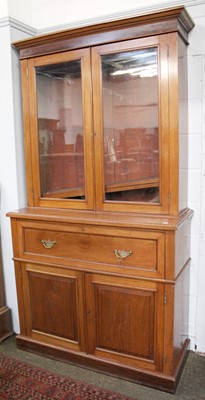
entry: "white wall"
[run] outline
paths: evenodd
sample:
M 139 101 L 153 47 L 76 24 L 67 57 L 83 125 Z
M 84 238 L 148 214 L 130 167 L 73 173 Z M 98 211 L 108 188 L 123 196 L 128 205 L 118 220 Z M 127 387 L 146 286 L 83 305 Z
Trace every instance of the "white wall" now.
M 15 140 L 14 117 L 13 113 L 12 72 L 10 41 L 10 27 L 7 26 L 1 29 L 0 52 L 1 52 L 0 75 L 4 79 L 1 79 L 0 104 L 1 131 L 0 142 L 0 171 L 1 193 L 1 229 L 2 251 L 7 302 L 12 309 L 14 321 L 14 324 L 18 323 L 18 318 L 16 302 L 16 297 L 14 276 L 11 258 L 12 253 L 10 227 L 8 218 L 6 219 L 5 214 L 9 209 L 16 208 L 18 204 L 18 196 L 16 158 Z
M 8 15 L 8 5 L 7 0 L 0 0 L 0 16 L 1 18 L 9 16 Z
M 205 43 L 203 39 L 205 36 L 205 4 L 190 7 L 189 11 L 195 23 L 195 27 L 190 34 L 189 41 L 190 41 L 188 63 L 189 85 L 189 91 L 188 95 L 189 99 L 189 206 L 194 209 L 195 213 L 192 223 L 191 250 L 192 261 L 191 270 L 190 301 L 190 337 L 197 347 L 198 351 L 205 352 L 205 321 L 204 314 L 205 292 L 204 288 L 205 278 L 204 258 L 205 254 L 205 129 L 204 131 L 205 123 Z
M 34 0 L 4 0 L 4 2 L 7 1 L 8 16 L 31 26 L 33 26 L 34 20 L 33 15 L 34 17 L 33 8 L 33 4 L 35 4 Z M 38 11 L 42 9 L 39 3 L 39 8 L 35 10 L 36 16 L 42 14 Z
M 53 30 L 57 28 L 62 28 L 62 26 L 75 25 L 79 25 L 92 22 L 95 23 L 102 20 L 103 21 L 117 18 L 120 16 L 131 15 L 143 12 L 148 12 L 155 9 L 155 10 L 167 7 L 172 7 L 176 5 L 183 4 L 187 6 L 194 3 L 198 2 L 198 0 L 184 0 L 184 2 L 179 0 L 135 0 L 107 0 L 101 1 L 89 0 L 85 1 L 81 0 L 35 0 L 35 5 L 33 8 L 33 24 L 37 30 Z M 203 4 L 203 0 L 199 1 Z
M 0 216 L 2 253 L 7 304 L 12 310 L 13 322 L 15 331 L 19 331 L 19 324 L 13 263 L 12 258 L 12 248 L 10 222 L 6 215 L 8 211 L 20 208 L 26 205 L 26 197 L 25 174 L 23 141 L 22 128 L 22 118 L 20 98 L 21 97 L 20 72 L 18 57 L 11 47 L 11 42 L 29 36 L 27 32 L 25 32 L 23 27 L 17 29 L 13 27 L 4 19 L 0 29 L 1 36 L 0 45 L 1 62 L 0 63 L 0 118 L 1 122 L 0 139 L 0 177 L 1 199 L 1 214 Z
M 10 41 L 33 34 L 28 26 L 21 26 L 21 22 L 34 27 L 41 33 L 48 31 L 114 19 L 116 18 L 182 4 L 179 0 L 168 1 L 152 0 L 143 1 L 127 0 L 128 1 L 118 0 L 99 2 L 92 0 L 58 0 L 0 0 L 0 30 L 1 34 L 0 49 L 1 58 L 0 69 L 1 90 L 0 95 L 0 112 L 1 122 L 0 145 L 1 216 L 1 229 L 4 271 L 6 284 L 7 304 L 12 310 L 15 331 L 18 332 L 18 316 L 12 258 L 12 250 L 9 220 L 5 216 L 5 212 L 24 206 L 25 201 L 25 189 L 21 116 L 20 109 L 20 82 L 17 57 L 11 50 Z M 204 288 L 205 276 L 204 260 L 205 254 L 205 137 L 204 129 L 205 87 L 205 3 L 201 0 L 186 0 L 182 3 L 187 7 L 196 25 L 190 34 L 190 45 L 188 51 L 189 106 L 189 207 L 194 208 L 195 214 L 192 222 L 191 243 L 191 253 L 192 257 L 191 272 L 189 333 L 191 340 L 191 348 L 197 345 L 198 351 L 205 352 L 205 321 L 204 314 L 205 292 Z M 4 22 L 6 17 L 19 21 L 19 26 L 12 27 Z

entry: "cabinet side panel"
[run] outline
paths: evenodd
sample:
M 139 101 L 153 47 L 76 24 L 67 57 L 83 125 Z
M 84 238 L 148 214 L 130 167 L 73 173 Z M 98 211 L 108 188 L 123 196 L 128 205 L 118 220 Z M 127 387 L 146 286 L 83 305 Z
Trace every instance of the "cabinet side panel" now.
M 30 125 L 29 102 L 29 91 L 28 68 L 28 64 L 27 60 L 22 60 L 21 62 L 22 96 L 23 117 L 24 135 L 24 144 L 25 152 L 26 174 L 26 180 L 27 194 L 28 204 L 29 206 L 33 206 L 33 180 L 32 171 L 31 158 L 30 153 L 31 155 L 30 133 Z
M 179 117 L 178 100 L 178 54 L 177 50 L 178 42 L 178 37 L 177 33 L 172 33 L 174 34 L 169 35 L 169 117 L 170 139 L 170 148 L 169 152 L 170 162 L 170 169 L 169 173 L 170 177 L 170 192 L 171 196 L 170 207 L 170 214 L 178 214 L 178 167 L 179 160 L 178 147 L 178 121 Z
M 179 211 L 187 207 L 188 189 L 188 100 L 187 77 L 187 52 L 185 44 L 180 37 L 178 40 L 178 64 L 179 86 Z
M 183 268 L 184 268 L 189 261 L 190 259 L 190 231 L 191 219 L 188 218 L 178 229 L 176 232 L 175 237 L 175 278 L 179 274 L 182 269 Z
M 18 305 L 19 317 L 20 327 L 20 331 L 22 335 L 26 335 L 27 333 L 27 329 L 25 319 L 25 308 L 23 292 L 22 276 L 22 272 L 21 265 L 19 262 L 15 261 L 15 273 L 16 285 L 17 295 Z
M 164 359 L 163 372 L 166 374 L 172 375 L 173 373 L 173 339 L 174 311 L 174 285 L 172 284 L 166 284 L 165 287 L 166 300 L 165 311 L 164 332 Z
M 189 264 L 185 267 L 182 272 L 176 281 L 175 288 L 174 314 L 174 326 L 173 359 L 174 370 L 175 369 L 180 359 L 183 349 L 186 340 L 188 336 L 188 329 L 189 307 L 189 281 L 190 271 Z

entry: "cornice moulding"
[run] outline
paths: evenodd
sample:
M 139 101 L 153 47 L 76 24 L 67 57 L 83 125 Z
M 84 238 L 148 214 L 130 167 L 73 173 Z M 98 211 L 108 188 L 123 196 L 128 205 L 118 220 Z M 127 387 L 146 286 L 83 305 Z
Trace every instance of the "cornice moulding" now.
M 34 28 L 27 24 L 15 19 L 11 17 L 3 17 L 5 18 L 0 18 L 0 28 L 8 27 L 16 29 L 32 36 L 36 36 L 38 33 L 38 31 Z

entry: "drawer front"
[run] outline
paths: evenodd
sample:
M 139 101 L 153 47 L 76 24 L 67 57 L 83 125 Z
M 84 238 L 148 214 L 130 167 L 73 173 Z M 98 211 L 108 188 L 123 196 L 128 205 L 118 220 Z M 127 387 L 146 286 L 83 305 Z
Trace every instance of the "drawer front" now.
M 42 259 L 42 257 L 51 258 L 60 258 L 69 261 L 70 266 L 73 259 L 73 266 L 78 262 L 85 264 L 94 265 L 112 266 L 117 268 L 117 272 L 121 268 L 141 271 L 142 276 L 145 271 L 163 274 L 164 268 L 164 255 L 165 251 L 164 247 L 165 243 L 164 234 L 160 232 L 140 231 L 117 229 L 106 229 L 90 227 L 68 226 L 62 232 L 62 227 L 55 226 L 55 230 L 40 224 L 38 227 L 32 226 L 23 226 L 23 238 L 21 250 L 21 257 L 28 258 Z

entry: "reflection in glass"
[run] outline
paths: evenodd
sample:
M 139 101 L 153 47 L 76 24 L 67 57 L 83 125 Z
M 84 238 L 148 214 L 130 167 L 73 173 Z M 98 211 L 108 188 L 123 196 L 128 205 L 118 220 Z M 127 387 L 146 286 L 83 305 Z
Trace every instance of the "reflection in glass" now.
M 41 196 L 45 197 L 68 198 L 83 199 L 85 194 L 84 183 L 84 161 L 83 138 L 82 103 L 81 68 L 80 60 L 44 66 L 36 68 L 37 94 L 38 118 L 38 134 L 40 161 L 40 176 Z
M 158 55 L 157 48 L 147 48 L 138 50 L 106 55 L 103 55 L 101 59 L 102 64 L 103 94 L 103 122 L 104 146 L 105 200 L 149 202 L 159 203 L 159 150 L 158 127 Z

